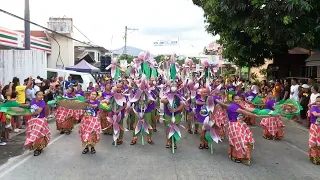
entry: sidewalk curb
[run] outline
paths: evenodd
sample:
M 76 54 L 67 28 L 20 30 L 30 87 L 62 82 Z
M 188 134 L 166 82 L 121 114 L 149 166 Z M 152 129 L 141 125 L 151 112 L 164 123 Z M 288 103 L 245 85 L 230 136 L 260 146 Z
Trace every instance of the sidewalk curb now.
M 9 136 L 10 139 L 14 138 L 14 137 L 19 135 L 23 133 L 25 133 L 26 129 L 22 129 L 21 132 L 17 133 L 13 132 L 10 133 Z M 49 118 L 47 119 L 48 123 L 53 123 L 51 122 L 55 121 L 55 118 Z

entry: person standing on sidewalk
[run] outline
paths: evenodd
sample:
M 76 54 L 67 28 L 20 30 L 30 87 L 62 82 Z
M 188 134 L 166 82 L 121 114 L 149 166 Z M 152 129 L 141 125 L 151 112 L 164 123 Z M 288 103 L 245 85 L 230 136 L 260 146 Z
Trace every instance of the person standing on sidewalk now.
M 292 98 L 296 100 L 297 101 L 299 101 L 299 84 L 297 84 L 297 79 L 292 79 L 291 83 L 290 92 L 290 99 Z
M 1 112 L 0 113 L 0 146 L 5 146 L 6 144 L 6 142 L 4 142 L 2 137 L 5 135 L 5 129 L 6 121 L 6 117 L 5 113 Z M 2 97 L 4 96 L 0 95 L 1 96 L 0 98 L 1 103 L 3 99 Z
M 13 87 L 12 87 L 17 94 L 17 102 L 21 105 L 22 105 L 26 104 L 26 90 L 30 88 L 32 85 L 32 77 L 29 77 L 26 85 L 20 85 L 20 81 L 19 78 L 15 77 L 14 76 L 12 83 L 13 81 Z M 21 116 L 14 116 L 14 122 L 16 127 L 17 128 L 13 131 L 16 132 L 16 133 L 21 131 L 22 125 L 21 121 L 23 117 Z

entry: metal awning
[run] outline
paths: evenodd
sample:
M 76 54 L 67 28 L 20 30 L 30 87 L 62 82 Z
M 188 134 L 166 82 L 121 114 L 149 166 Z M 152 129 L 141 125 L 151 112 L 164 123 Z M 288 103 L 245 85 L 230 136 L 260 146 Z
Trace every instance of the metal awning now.
M 307 59 L 305 60 L 306 64 L 306 66 L 320 66 L 320 51 L 317 51 Z

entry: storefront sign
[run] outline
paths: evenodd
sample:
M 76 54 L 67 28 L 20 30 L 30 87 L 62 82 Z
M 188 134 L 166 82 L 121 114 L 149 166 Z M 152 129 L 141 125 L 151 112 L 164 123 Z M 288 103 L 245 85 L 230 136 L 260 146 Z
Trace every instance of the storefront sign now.
M 24 33 L 22 33 L 10 30 L 3 28 L 0 27 L 0 45 L 12 47 L 13 48 L 24 49 Z M 31 50 L 41 50 L 51 54 L 51 43 L 48 41 L 47 41 L 34 37 L 31 36 Z

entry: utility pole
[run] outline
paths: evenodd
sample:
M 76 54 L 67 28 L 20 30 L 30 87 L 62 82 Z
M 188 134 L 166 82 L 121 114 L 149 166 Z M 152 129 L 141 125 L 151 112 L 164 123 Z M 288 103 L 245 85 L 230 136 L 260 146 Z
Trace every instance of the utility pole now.
M 127 54 L 127 42 L 128 30 L 133 32 L 134 31 L 139 30 L 135 28 L 128 28 L 126 25 L 125 27 L 125 37 L 124 35 L 125 44 L 123 54 Z
M 25 0 L 25 9 L 24 16 L 25 14 L 24 19 L 28 21 L 24 21 L 25 30 L 24 37 L 25 50 L 30 50 L 31 46 L 30 35 L 30 22 L 29 24 L 30 18 L 30 13 L 29 4 L 29 0 Z

